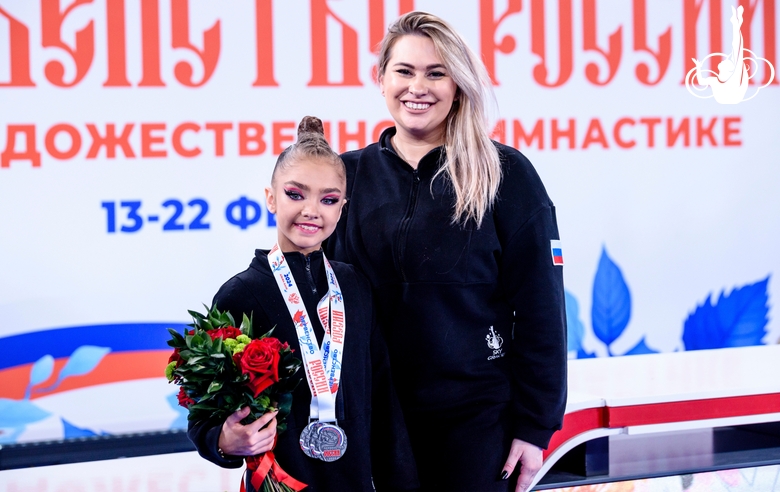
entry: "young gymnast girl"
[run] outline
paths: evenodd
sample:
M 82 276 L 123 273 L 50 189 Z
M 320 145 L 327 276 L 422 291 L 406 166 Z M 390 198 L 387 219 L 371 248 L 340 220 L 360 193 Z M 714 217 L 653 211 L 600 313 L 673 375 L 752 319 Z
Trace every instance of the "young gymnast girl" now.
M 346 201 L 346 173 L 342 160 L 327 144 L 319 118 L 305 117 L 299 125 L 297 142 L 279 155 L 266 196 L 268 210 L 276 215 L 278 242 L 269 250 L 258 249 L 248 269 L 228 280 L 215 295 L 213 304 L 240 320 L 243 314 L 252 315 L 255 333 L 264 333 L 274 327 L 273 336 L 291 345 L 304 364 L 296 376 L 304 379 L 295 390 L 285 432 L 277 435 L 275 413 L 269 413 L 249 425 L 239 423 L 249 413 L 246 407 L 222 421 L 207 420 L 190 423 L 188 434 L 202 456 L 220 466 L 230 468 L 242 467 L 244 457 L 273 450 L 280 466 L 294 478 L 308 485 L 307 491 L 345 491 L 406 490 L 418 487 L 416 470 L 400 408 L 392 388 L 386 347 L 374 323 L 370 284 L 350 265 L 326 260 L 320 244 L 334 231 Z

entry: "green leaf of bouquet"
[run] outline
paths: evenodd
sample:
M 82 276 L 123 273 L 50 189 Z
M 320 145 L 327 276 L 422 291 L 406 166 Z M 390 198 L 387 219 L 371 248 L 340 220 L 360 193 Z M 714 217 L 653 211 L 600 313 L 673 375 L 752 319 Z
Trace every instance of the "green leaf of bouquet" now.
M 217 392 L 222 389 L 223 385 L 224 384 L 220 381 L 212 381 L 208 388 L 207 393 L 212 394 Z
M 274 326 L 267 332 L 259 337 L 261 339 L 263 339 L 271 336 L 276 326 Z

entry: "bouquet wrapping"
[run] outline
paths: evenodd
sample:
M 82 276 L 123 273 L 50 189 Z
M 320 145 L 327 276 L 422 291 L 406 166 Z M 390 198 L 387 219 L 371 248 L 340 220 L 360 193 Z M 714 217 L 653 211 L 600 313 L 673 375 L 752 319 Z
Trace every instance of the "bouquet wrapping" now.
M 215 305 L 205 315 L 195 311 L 188 311 L 194 321 L 183 335 L 170 328 L 171 339 L 167 343 L 174 349 L 165 372 L 167 379 L 181 387 L 178 396 L 179 404 L 189 410 L 188 420 L 217 419 L 223 421 L 240 408 L 249 407 L 250 413 L 241 423 L 247 425 L 269 411 L 277 410 L 277 434 L 286 429 L 286 417 L 290 413 L 293 391 L 301 379 L 291 378 L 302 365 L 288 345 L 271 336 L 273 330 L 254 338 L 251 319 L 244 315 L 239 328 L 230 313 L 219 311 Z M 289 492 L 302 490 L 306 485 L 289 476 L 275 461 L 273 450 L 260 455 L 246 458 L 247 469 L 252 471 L 251 482 L 254 489 L 263 492 Z

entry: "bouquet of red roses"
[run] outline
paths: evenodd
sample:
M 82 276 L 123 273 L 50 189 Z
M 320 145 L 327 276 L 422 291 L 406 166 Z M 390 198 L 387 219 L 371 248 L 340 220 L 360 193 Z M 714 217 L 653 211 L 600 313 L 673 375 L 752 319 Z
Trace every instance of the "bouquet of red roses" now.
M 286 429 L 285 417 L 290 413 L 293 391 L 300 381 L 291 377 L 301 367 L 301 361 L 292 355 L 293 350 L 288 345 L 271 336 L 272 330 L 258 337 L 254 337 L 251 320 L 245 314 L 238 329 L 230 312 L 220 312 L 215 306 L 204 314 L 188 310 L 193 319 L 192 328 L 183 335 L 170 328 L 171 339 L 167 342 L 174 350 L 165 371 L 168 380 L 180 386 L 179 404 L 189 410 L 188 420 L 201 420 L 213 418 L 223 420 L 242 407 L 250 407 L 250 413 L 241 423 L 246 424 L 253 422 L 267 412 L 277 409 L 277 434 Z M 252 486 L 260 492 L 301 490 L 305 485 L 286 474 L 276 462 L 272 451 L 246 459 L 248 469 L 253 471 Z

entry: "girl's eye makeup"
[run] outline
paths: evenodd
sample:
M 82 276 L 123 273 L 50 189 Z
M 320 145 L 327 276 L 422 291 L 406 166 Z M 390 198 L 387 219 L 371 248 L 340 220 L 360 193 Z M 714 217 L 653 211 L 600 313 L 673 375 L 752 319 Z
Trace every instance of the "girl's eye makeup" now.
M 341 198 L 339 196 L 335 195 L 328 195 L 330 196 L 323 197 L 321 201 L 322 203 L 328 205 L 338 204 Z
M 293 200 L 298 200 L 303 199 L 303 195 L 302 194 L 299 190 L 295 189 L 285 189 L 284 191 L 285 195 L 286 195 Z

